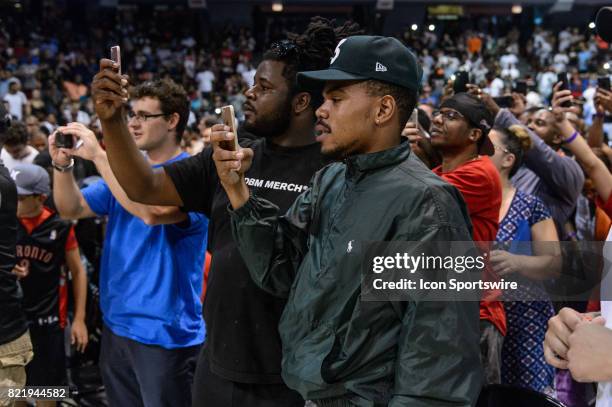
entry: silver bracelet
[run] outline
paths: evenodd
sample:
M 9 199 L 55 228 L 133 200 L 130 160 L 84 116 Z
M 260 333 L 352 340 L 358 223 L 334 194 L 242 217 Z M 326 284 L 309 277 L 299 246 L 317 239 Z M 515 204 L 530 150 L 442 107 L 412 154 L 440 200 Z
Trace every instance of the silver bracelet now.
M 74 166 L 74 160 L 72 157 L 68 165 L 64 166 L 61 166 L 57 164 L 53 161 L 51 163 L 54 169 L 58 171 L 63 173 L 66 172 L 71 171 Z

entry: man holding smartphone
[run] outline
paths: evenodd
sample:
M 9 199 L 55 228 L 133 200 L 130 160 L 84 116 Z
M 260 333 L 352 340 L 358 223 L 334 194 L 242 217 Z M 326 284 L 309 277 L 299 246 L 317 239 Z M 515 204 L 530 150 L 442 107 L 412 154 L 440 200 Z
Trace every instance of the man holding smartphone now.
M 430 172 L 401 140 L 401 131 L 416 105 L 422 72 L 415 56 L 396 38 L 372 36 L 353 36 L 339 43 L 328 70 L 301 72 L 299 79 L 306 84 L 324 84 L 324 102 L 317 110 L 317 131 L 323 155 L 338 162 L 328 165 L 314 175 L 311 188 L 301 194 L 286 212 L 257 194 L 251 195 L 247 179 L 252 152 L 247 148 L 234 153 L 218 148 L 219 142 L 235 136 L 222 126 L 214 126 L 211 138 L 215 147 L 214 158 L 218 175 L 231 203 L 232 230 L 242 255 L 248 262 L 251 276 L 262 289 L 288 300 L 279 325 L 283 348 L 283 377 L 288 385 L 319 406 L 473 406 L 481 389 L 478 344 L 478 306 L 477 302 L 425 301 L 365 301 L 361 287 L 361 266 L 356 242 L 377 241 L 439 242 L 470 240 L 468 215 L 459 191 Z
M 114 173 L 130 199 L 147 204 L 172 205 L 206 214 L 211 220 L 211 233 L 209 247 L 212 257 L 210 276 L 204 307 L 208 337 L 199 359 L 194 386 L 193 406 L 214 407 L 304 407 L 304 401 L 300 395 L 286 386 L 280 374 L 282 356 L 278 322 L 286 300 L 263 292 L 250 278 L 246 263 L 240 254 L 231 234 L 227 196 L 220 183 L 212 157 L 212 149 L 208 148 L 192 158 L 152 170 L 143 159 L 129 133 L 122 112 L 125 85 L 109 60 L 102 60 L 99 72 L 94 79 L 92 92 L 101 122 L 110 163 Z M 263 60 L 258 67 L 254 85 L 245 92 L 245 130 L 260 138 L 254 139 L 240 139 L 240 144 L 255 151 L 247 181 L 258 193 L 283 208 L 288 208 L 298 195 L 307 189 L 312 175 L 322 166 L 319 145 L 315 142 L 314 131 L 316 98 L 297 84 L 296 75 L 299 70 L 325 68 L 332 57 L 336 42 L 357 31 L 358 27 L 348 23 L 338 28 L 324 18 L 314 18 L 302 35 L 290 34 L 288 39 L 275 43 L 264 53 Z
M 208 219 L 202 214 L 181 212 L 177 207 L 156 207 L 139 204 L 128 198 L 111 171 L 105 154 L 92 131 L 77 122 L 58 129 L 64 136 L 73 138 L 74 149 L 56 148 L 57 133 L 50 136 L 50 152 L 54 169 L 54 198 L 57 209 L 64 218 L 75 219 L 109 215 L 100 271 L 100 302 L 104 323 L 100 360 L 100 369 L 110 405 L 155 407 L 186 406 L 191 405 L 191 389 L 197 356 L 205 337 L 200 300 L 207 235 Z M 148 167 L 158 167 L 185 159 L 189 156 L 180 150 L 180 142 L 188 117 L 188 101 L 184 88 L 168 80 L 147 81 L 133 89 L 127 131 L 145 155 L 139 154 Z M 104 180 L 79 190 L 72 173 L 73 155 L 93 162 Z

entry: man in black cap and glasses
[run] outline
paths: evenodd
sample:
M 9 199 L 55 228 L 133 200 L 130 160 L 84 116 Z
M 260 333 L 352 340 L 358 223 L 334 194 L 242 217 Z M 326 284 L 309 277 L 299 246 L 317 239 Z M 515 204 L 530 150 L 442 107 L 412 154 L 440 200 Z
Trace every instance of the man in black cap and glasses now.
M 325 156 L 344 161 L 331 164 L 316 173 L 308 190 L 300 195 L 284 216 L 277 206 L 249 191 L 244 175 L 249 168 L 252 152 L 248 149 L 232 152 L 220 149 L 217 142 L 233 137 L 222 125 L 215 126 L 211 138 L 215 147 L 213 156 L 221 182 L 230 199 L 234 237 L 255 283 L 270 293 L 288 300 L 279 327 L 283 348 L 283 378 L 288 385 L 319 406 L 473 406 L 481 386 L 478 346 L 478 305 L 474 302 L 420 302 L 362 301 L 359 241 L 470 241 L 469 220 L 458 191 L 431 173 L 411 151 L 407 142 L 401 142 L 401 132 L 415 106 L 421 78 L 421 69 L 414 55 L 395 38 L 370 36 L 353 36 L 339 43 L 328 70 L 299 73 L 301 83 L 324 83 L 324 102 L 317 110 L 317 139 Z

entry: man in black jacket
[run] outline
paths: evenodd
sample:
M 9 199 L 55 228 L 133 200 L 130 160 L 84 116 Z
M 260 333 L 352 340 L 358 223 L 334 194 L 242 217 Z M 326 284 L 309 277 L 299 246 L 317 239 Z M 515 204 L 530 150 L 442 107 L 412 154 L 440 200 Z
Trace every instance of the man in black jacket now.
M 366 241 L 418 242 L 424 246 L 441 242 L 470 240 L 470 221 L 460 193 L 429 171 L 401 140 L 401 132 L 415 106 L 421 78 L 421 69 L 414 55 L 395 38 L 354 35 L 339 43 L 328 70 L 300 73 L 300 81 L 324 81 L 324 102 L 317 110 L 317 133 L 323 155 L 344 161 L 326 166 L 315 174 L 310 189 L 300 195 L 284 216 L 275 205 L 256 194 L 251 195 L 244 174 L 249 168 L 252 151 L 245 149 L 234 152 L 220 149 L 218 142 L 234 137 L 224 126 L 214 126 L 211 138 L 215 147 L 213 156 L 219 177 L 234 210 L 231 214 L 233 235 L 253 279 L 260 288 L 287 301 L 279 326 L 283 349 L 282 374 L 286 384 L 321 407 L 381 406 L 473 406 L 480 391 L 482 376 L 479 358 L 479 311 L 477 302 L 412 301 L 402 302 L 363 300 L 361 271 L 364 264 L 369 264 Z
M 0 387 L 25 387 L 26 380 L 25 365 L 33 358 L 32 347 L 22 306 L 22 294 L 17 281 L 17 277 L 13 272 L 16 262 L 17 216 L 17 190 L 8 170 L 4 166 L 0 159 L 0 228 L 2 232 L 0 236 Z M 10 124 L 10 119 L 4 107 L 0 102 L 0 147 L 2 146 L 4 133 Z M 7 396 L 0 391 L 0 406 L 11 406 L 12 402 Z

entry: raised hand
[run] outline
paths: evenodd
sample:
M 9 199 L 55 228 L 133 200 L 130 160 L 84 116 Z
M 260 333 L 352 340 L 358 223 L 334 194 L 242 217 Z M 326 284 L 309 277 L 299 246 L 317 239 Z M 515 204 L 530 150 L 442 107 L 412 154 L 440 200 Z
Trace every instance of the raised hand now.
M 128 76 L 118 74 L 118 65 L 113 61 L 109 59 L 100 59 L 100 71 L 95 75 L 92 84 L 92 95 L 96 112 L 100 120 L 107 120 L 123 113 L 123 108 L 128 100 L 128 92 L 127 88 L 128 82 Z

